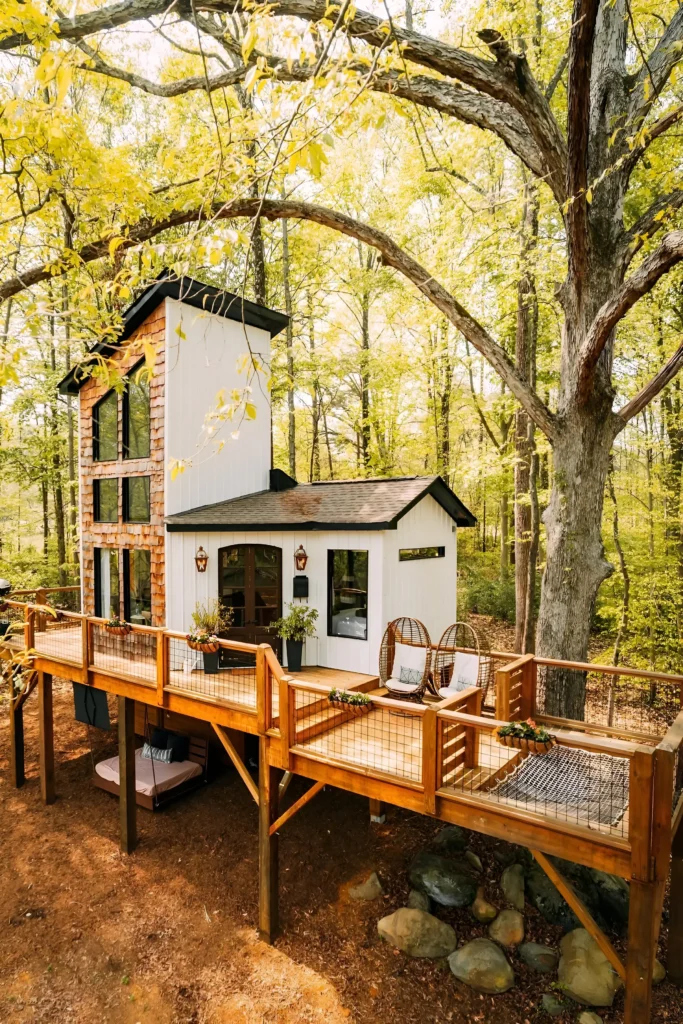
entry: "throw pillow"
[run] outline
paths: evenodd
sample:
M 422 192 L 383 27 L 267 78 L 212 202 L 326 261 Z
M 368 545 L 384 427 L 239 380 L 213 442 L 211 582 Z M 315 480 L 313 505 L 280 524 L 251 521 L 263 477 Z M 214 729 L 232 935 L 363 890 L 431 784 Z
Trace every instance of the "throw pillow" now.
M 189 737 L 187 736 L 169 733 L 168 738 L 167 749 L 171 751 L 171 762 L 179 762 L 187 760 L 189 755 Z
M 421 683 L 423 674 L 423 671 L 407 667 L 402 665 L 399 672 L 399 681 L 402 683 L 417 685 Z
M 165 728 L 153 728 L 151 732 L 150 745 L 155 748 L 163 750 L 167 749 L 169 733 Z
M 149 743 L 145 742 L 143 746 L 142 755 L 143 758 L 165 763 L 171 763 L 172 757 L 172 750 L 168 749 L 163 749 L 152 747 Z

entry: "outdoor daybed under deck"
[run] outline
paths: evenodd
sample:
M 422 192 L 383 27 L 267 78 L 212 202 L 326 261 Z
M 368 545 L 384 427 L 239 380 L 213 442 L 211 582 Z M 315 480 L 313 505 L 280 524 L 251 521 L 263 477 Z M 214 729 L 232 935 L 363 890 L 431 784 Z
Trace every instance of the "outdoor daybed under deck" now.
M 482 691 L 474 688 L 435 703 L 414 704 L 383 697 L 377 677 L 310 668 L 296 676 L 286 675 L 270 647 L 222 641 L 224 667 L 217 674 L 205 674 L 192 658 L 182 633 L 137 626 L 124 640 L 107 634 L 102 620 L 64 611 L 57 622 L 39 606 L 10 602 L 10 618 L 23 622 L 23 634 L 6 641 L 0 649 L 6 658 L 28 647 L 39 696 L 41 791 L 46 803 L 55 799 L 52 727 L 52 674 L 119 695 L 122 847 L 130 852 L 135 844 L 134 701 L 210 722 L 259 808 L 260 932 L 270 942 L 277 932 L 277 832 L 325 783 L 369 797 L 374 805 L 386 802 L 529 847 L 626 982 L 626 1024 L 642 1024 L 649 1019 L 652 970 L 671 855 L 673 851 L 668 971 L 673 981 L 683 983 L 683 678 L 608 666 L 579 665 L 493 651 L 496 667 L 495 706 L 481 711 Z M 628 954 L 625 965 L 547 856 L 567 857 L 579 863 L 623 876 L 631 884 Z M 585 722 L 546 717 L 545 673 L 550 665 L 589 673 Z M 500 723 L 532 717 L 552 726 L 558 745 L 543 756 L 528 756 L 498 743 L 492 733 Z M 228 728 L 260 736 L 260 765 L 258 787 L 247 771 L 227 733 Z M 23 707 L 29 688 L 11 702 L 14 784 L 23 783 Z M 369 693 L 372 709 L 357 716 L 330 706 L 326 697 L 333 686 Z M 285 771 L 314 780 L 309 790 L 288 809 L 280 782 Z

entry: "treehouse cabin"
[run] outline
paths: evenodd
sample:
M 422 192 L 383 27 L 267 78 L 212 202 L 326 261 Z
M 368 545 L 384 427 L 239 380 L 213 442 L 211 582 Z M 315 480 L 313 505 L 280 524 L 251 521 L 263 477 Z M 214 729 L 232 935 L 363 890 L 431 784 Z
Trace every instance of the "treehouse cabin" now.
M 318 611 L 316 635 L 307 640 L 303 664 L 376 674 L 379 645 L 387 622 L 402 614 L 428 621 L 438 636 L 456 617 L 456 527 L 474 525 L 474 517 L 438 476 L 300 484 L 272 466 L 271 413 L 267 380 L 272 338 L 286 327 L 286 316 L 189 279 L 157 281 L 126 311 L 119 339 L 96 345 L 92 357 L 114 361 L 119 378 L 104 387 L 101 376 L 76 367 L 60 384 L 60 393 L 78 396 L 80 407 L 80 496 L 83 610 L 90 615 L 182 631 L 191 628 L 194 606 L 218 597 L 232 615 L 231 637 L 251 644 L 268 643 L 285 655 L 270 625 L 292 601 L 307 604 Z M 238 394 L 236 417 L 226 424 L 224 410 Z M 172 479 L 173 460 L 186 467 Z

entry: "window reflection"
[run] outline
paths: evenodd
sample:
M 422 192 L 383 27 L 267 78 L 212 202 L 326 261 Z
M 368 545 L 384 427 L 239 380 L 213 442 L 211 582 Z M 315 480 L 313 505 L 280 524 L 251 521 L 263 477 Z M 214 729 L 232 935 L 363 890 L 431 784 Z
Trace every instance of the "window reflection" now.
M 329 587 L 328 624 L 328 635 L 367 640 L 367 632 L 368 552 L 356 550 L 328 550 L 328 583 Z

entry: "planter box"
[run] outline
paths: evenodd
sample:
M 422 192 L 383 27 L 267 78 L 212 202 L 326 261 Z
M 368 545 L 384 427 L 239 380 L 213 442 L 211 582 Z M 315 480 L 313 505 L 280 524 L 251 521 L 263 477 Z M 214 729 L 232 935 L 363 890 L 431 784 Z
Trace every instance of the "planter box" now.
M 502 736 L 498 733 L 495 734 L 499 744 L 518 749 L 533 754 L 542 754 L 546 753 L 556 745 L 556 739 L 553 737 L 546 741 L 533 740 L 509 735 Z

